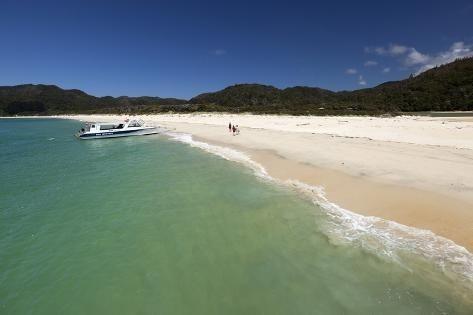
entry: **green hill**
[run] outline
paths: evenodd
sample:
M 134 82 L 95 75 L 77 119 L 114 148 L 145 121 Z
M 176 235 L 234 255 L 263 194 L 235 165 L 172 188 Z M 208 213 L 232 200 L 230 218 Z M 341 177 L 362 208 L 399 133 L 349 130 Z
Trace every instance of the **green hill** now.
M 191 99 L 190 103 L 199 105 L 203 108 L 214 110 L 301 114 L 308 113 L 316 114 L 339 113 L 376 113 L 391 112 L 473 110 L 473 58 L 466 58 L 427 71 L 415 77 L 400 81 L 387 82 L 373 88 L 350 91 L 334 92 L 318 88 L 302 87 L 294 87 L 281 90 L 271 86 L 252 84 L 243 84 L 235 85 L 214 93 L 205 93 Z
M 300 86 L 283 89 L 279 89 L 272 86 L 257 84 L 240 84 L 228 87 L 220 91 L 201 94 L 188 101 L 174 98 L 145 97 L 95 97 L 78 90 L 65 90 L 53 85 L 24 85 L 0 87 L 0 114 L 5 115 L 78 113 L 132 113 L 213 111 L 300 114 L 375 114 L 401 112 L 434 111 L 473 110 L 473 58 L 465 58 L 430 70 L 418 75 L 404 80 L 384 83 L 376 87 L 352 91 L 334 92 L 318 88 Z
M 25 85 L 9 86 L 0 87 L 0 112 L 4 115 L 31 114 L 48 114 L 71 113 L 106 113 L 149 112 L 158 111 L 163 107 L 172 107 L 187 103 L 187 101 L 173 98 L 145 97 L 131 97 L 123 96 L 115 98 L 110 96 L 102 97 L 97 97 L 89 95 L 82 91 L 76 89 L 66 90 L 60 88 L 54 85 L 30 84 Z

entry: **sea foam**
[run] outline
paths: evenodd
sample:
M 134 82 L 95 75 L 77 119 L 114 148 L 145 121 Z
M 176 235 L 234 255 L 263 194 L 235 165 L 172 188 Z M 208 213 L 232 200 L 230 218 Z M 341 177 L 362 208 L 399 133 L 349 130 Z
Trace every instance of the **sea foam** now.
M 434 282 L 438 285 L 443 285 L 453 288 L 451 293 L 469 303 L 473 303 L 473 255 L 463 247 L 456 244 L 452 241 L 427 230 L 411 227 L 391 221 L 371 216 L 364 216 L 345 209 L 328 200 L 324 191 L 323 187 L 309 185 L 296 180 L 281 181 L 270 176 L 262 165 L 254 161 L 245 153 L 229 148 L 194 140 L 190 134 L 167 132 L 166 134 L 172 139 L 206 151 L 230 161 L 238 162 L 252 169 L 255 175 L 260 178 L 297 191 L 307 197 L 321 209 L 326 222 L 322 225 L 322 230 L 334 245 L 349 244 L 359 247 L 371 253 L 384 260 L 397 263 L 406 269 Z M 438 276 L 439 271 L 444 277 Z

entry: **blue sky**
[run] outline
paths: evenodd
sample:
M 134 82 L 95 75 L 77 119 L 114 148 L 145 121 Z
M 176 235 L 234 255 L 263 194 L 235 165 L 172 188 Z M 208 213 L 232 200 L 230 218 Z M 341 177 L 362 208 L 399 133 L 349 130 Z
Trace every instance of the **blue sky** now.
M 12 85 L 26 83 L 56 84 L 64 88 L 78 88 L 96 96 L 143 95 L 189 98 L 203 92 L 214 91 L 236 83 L 265 83 L 281 88 L 298 85 L 314 86 L 335 90 L 350 90 L 374 86 L 385 81 L 402 79 L 436 65 L 450 61 L 457 57 L 473 55 L 473 1 L 300 1 L 66 1 L 0 0 L 0 85 Z

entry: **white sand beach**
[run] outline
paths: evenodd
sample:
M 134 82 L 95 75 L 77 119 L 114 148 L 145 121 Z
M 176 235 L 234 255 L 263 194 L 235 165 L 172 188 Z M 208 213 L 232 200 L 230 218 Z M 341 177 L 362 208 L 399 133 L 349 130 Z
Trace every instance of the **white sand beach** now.
M 283 116 L 239 114 L 201 113 L 197 114 L 171 114 L 138 116 L 147 123 L 158 125 L 180 132 L 192 134 L 194 138 L 218 145 L 231 147 L 246 153 L 254 160 L 264 166 L 270 175 L 279 179 L 295 179 L 305 183 L 324 187 L 329 200 L 347 209 L 364 215 L 380 217 L 407 225 L 429 230 L 456 242 L 473 252 L 473 117 L 457 117 L 439 118 L 412 116 L 382 118 L 376 117 L 351 117 Z M 62 117 L 91 121 L 108 121 L 123 120 L 124 116 L 79 116 L 64 116 Z M 228 130 L 229 122 L 239 125 L 242 132 L 234 137 Z

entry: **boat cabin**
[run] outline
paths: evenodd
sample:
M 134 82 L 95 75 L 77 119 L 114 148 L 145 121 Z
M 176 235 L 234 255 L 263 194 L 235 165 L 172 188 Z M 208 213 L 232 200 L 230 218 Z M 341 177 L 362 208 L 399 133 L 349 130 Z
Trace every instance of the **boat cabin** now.
M 82 128 L 81 132 L 98 132 L 108 130 L 117 130 L 135 127 L 142 127 L 143 125 L 144 124 L 140 121 L 136 120 L 132 120 L 128 122 L 115 124 L 111 123 L 87 123 L 84 128 Z

